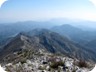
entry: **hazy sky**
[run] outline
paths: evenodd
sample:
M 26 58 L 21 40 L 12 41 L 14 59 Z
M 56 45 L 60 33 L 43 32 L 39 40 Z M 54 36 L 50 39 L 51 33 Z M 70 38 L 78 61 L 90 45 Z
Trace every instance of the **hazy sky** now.
M 96 21 L 96 6 L 89 0 L 8 0 L 8 1 L 4 3 L 0 9 L 0 22 L 6 22 L 10 21 L 8 22 L 15 21 L 20 21 L 35 20 L 46 20 L 56 18 L 63 18 L 76 19 L 89 20 Z

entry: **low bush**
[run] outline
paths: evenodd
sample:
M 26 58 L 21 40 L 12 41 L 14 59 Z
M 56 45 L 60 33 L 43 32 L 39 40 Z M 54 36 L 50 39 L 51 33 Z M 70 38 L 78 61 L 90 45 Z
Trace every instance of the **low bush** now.
M 83 67 L 87 68 L 85 67 L 88 67 L 88 64 L 84 61 L 80 60 L 77 65 L 81 68 Z
M 55 69 L 59 67 L 57 66 L 63 66 L 64 64 L 64 62 L 62 61 L 55 62 L 57 61 L 53 62 L 51 62 L 50 66 L 51 68 L 55 68 Z

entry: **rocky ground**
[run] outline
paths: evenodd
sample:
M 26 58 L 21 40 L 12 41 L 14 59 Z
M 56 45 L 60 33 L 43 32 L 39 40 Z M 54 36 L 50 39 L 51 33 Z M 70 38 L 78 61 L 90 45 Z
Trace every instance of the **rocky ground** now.
M 5 70 L 9 72 L 89 72 L 91 69 L 92 65 L 91 63 L 79 60 L 70 58 L 62 55 L 56 54 L 52 54 L 43 50 L 39 50 L 38 52 L 34 52 L 29 59 L 28 57 L 25 59 L 21 58 L 21 60 L 16 61 L 17 59 L 16 60 L 9 63 L 4 64 L 2 65 Z M 18 56 L 22 55 L 22 52 L 20 55 L 20 52 Z M 18 53 L 13 53 L 16 54 Z

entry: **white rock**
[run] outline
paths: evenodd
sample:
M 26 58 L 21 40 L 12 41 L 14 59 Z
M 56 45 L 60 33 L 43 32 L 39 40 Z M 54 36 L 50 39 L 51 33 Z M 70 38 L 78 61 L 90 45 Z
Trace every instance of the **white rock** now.
M 89 72 L 96 72 L 96 64 L 94 68 L 92 71 Z
M 65 65 L 68 67 L 72 66 L 72 63 L 68 61 L 64 63 L 66 64 Z
M 4 70 L 5 69 L 1 67 L 1 64 L 0 67 L 0 72 L 8 72 Z
M 29 60 L 25 61 L 28 62 L 26 63 L 30 65 L 32 62 Z

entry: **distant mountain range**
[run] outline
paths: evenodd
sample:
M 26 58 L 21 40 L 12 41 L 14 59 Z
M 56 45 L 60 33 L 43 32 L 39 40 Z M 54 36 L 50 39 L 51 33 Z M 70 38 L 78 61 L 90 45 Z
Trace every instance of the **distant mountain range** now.
M 11 37 L 13 36 L 14 37 L 17 34 L 24 31 L 24 32 L 27 32 L 36 28 L 45 28 L 48 29 L 56 25 L 55 25 L 49 22 L 35 22 L 35 21 L 25 21 L 25 22 L 9 23 L 9 24 L 6 23 L 6 24 L 0 24 L 0 42 L 2 42 L 3 40 L 6 39 L 6 38 Z M 1 43 L 0 44 L 1 44 Z
M 66 36 L 75 42 L 79 43 L 83 45 L 92 40 L 96 39 L 96 31 L 85 31 L 81 29 L 68 24 L 63 24 L 65 25 L 57 26 L 53 27 L 51 30 L 60 34 L 64 36 Z
M 59 25 L 65 24 L 69 24 L 75 26 L 84 30 L 96 30 L 96 21 L 90 21 L 86 20 L 74 19 L 60 18 L 56 18 L 49 20 L 49 22 Z
M 53 32 L 46 29 L 37 29 L 33 30 L 29 32 L 25 33 L 27 32 L 20 33 L 16 36 L 11 39 L 3 48 L 0 53 L 0 59 L 1 63 L 3 59 L 4 60 L 9 57 L 6 57 L 11 54 L 15 54 L 13 53 L 21 51 L 25 49 L 31 50 L 29 49 L 34 50 L 36 50 L 43 49 L 49 52 L 54 53 L 61 54 L 74 58 L 90 61 L 90 60 L 92 61 L 96 61 L 96 58 L 93 51 L 87 49 L 71 41 L 67 38 L 58 34 L 58 33 Z

